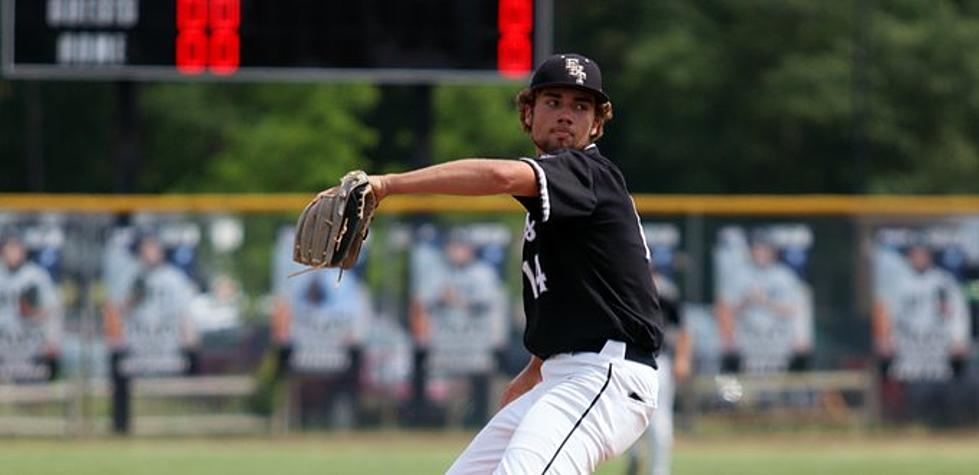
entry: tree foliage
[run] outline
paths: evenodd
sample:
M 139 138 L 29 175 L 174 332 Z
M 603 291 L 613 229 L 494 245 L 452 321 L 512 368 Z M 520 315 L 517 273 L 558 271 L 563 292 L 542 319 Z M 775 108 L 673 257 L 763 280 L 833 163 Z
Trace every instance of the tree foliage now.
M 859 192 L 918 193 L 979 192 L 979 48 L 979 0 L 839 0 L 828 2 L 805 0 L 566 0 L 556 3 L 555 50 L 581 52 L 600 60 L 616 114 L 599 146 L 624 169 L 633 189 L 642 192 L 748 193 Z M 402 170 L 422 163 L 469 156 L 518 156 L 533 152 L 518 124 L 511 100 L 520 85 L 446 85 L 426 88 L 359 84 L 287 84 L 143 83 L 138 86 L 137 143 L 141 161 L 134 191 L 309 191 L 328 186 L 346 169 Z M 120 102 L 112 83 L 0 81 L 0 151 L 8 168 L 0 178 L 3 191 L 26 191 L 40 171 L 44 191 L 112 191 L 114 159 L 123 141 Z M 29 173 L 30 160 L 43 157 L 44 167 Z M 431 114 L 417 102 L 432 99 Z
M 281 191 L 313 191 L 332 186 L 343 172 L 351 168 L 368 168 L 365 152 L 375 143 L 377 134 L 363 123 L 363 117 L 376 102 L 377 92 L 374 87 L 363 85 L 241 85 L 234 87 L 211 85 L 160 85 L 145 91 L 144 105 L 152 135 L 147 147 L 147 161 L 171 166 L 149 166 L 158 173 L 145 175 L 145 187 L 151 189 L 199 191 L 256 192 Z
M 606 69 L 607 81 L 616 102 L 617 118 L 608 140 L 611 151 L 640 190 L 651 192 L 849 192 L 854 191 L 923 192 L 979 192 L 976 123 L 977 65 L 976 37 L 978 33 L 976 2 L 946 0 L 933 2 L 855 0 L 824 2 L 800 0 L 667 0 L 655 2 L 625 2 L 622 8 L 601 7 L 589 2 L 570 2 L 567 11 L 586 10 L 561 38 L 561 49 L 587 51 L 614 67 Z M 628 43 L 600 26 L 620 19 L 624 12 L 632 18 L 625 21 Z
M 520 125 L 514 100 L 520 88 L 509 86 L 480 86 L 474 87 L 444 86 L 436 89 L 434 94 L 435 128 L 433 160 L 438 161 L 468 157 L 515 157 L 533 155 L 534 149 Z

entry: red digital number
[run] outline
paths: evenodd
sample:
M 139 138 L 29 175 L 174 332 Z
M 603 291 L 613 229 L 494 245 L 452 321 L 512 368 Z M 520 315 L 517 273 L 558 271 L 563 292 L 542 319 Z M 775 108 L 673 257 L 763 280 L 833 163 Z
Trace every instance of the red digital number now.
M 210 26 L 212 30 L 221 30 L 228 29 L 237 31 L 240 25 L 240 0 L 210 0 Z
M 176 62 L 178 70 L 182 73 L 190 75 L 199 74 L 204 71 L 207 64 L 208 44 L 208 38 L 203 30 L 189 30 L 178 34 L 176 46 Z
M 220 30 L 211 35 L 210 41 L 210 69 L 212 73 L 219 75 L 229 75 L 234 73 L 237 69 L 239 65 L 239 61 L 240 41 L 237 32 L 232 30 Z
M 240 24 L 240 0 L 177 0 L 177 12 L 176 67 L 181 73 L 191 75 L 199 74 L 209 68 L 212 73 L 218 75 L 229 75 L 237 71 L 240 63 L 240 39 L 238 31 Z
M 498 71 L 505 77 L 521 77 L 529 73 L 532 67 L 533 55 L 533 44 L 531 38 L 533 27 L 533 0 L 500 0 L 498 12 L 498 31 L 500 36 L 498 40 Z
M 207 0 L 178 0 L 177 5 L 177 27 L 179 32 L 183 32 L 193 30 L 204 30 L 207 24 L 208 15 Z

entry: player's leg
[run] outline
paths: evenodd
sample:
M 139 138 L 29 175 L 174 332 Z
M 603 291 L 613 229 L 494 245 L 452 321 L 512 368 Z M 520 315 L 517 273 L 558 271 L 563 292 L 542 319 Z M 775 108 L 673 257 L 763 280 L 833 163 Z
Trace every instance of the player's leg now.
M 648 424 L 656 403 L 656 377 L 653 368 L 641 364 L 619 359 L 614 360 L 595 354 L 579 354 L 572 357 L 560 356 L 546 362 L 543 369 L 545 381 L 552 379 L 561 381 L 547 389 L 529 410 L 515 432 L 495 474 L 569 474 L 592 473 L 599 463 L 621 454 L 638 439 Z
M 489 474 L 493 472 L 499 464 L 515 430 L 528 410 L 543 392 L 543 387 L 538 385 L 500 410 L 475 437 L 447 471 L 445 475 L 466 475 Z
M 659 393 L 658 407 L 652 419 L 648 433 L 650 460 L 650 474 L 655 475 L 668 475 L 670 471 L 670 463 L 673 440 L 673 414 L 674 384 L 672 372 L 672 361 L 668 356 L 662 355 L 657 359 L 661 369 L 658 371 Z

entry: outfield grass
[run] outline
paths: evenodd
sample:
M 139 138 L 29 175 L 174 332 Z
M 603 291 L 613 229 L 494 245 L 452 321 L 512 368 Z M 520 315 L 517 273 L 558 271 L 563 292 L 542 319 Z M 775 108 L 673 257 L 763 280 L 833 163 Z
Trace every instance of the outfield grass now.
M 337 475 L 440 474 L 468 440 L 469 434 L 392 432 L 319 435 L 280 438 L 140 439 L 50 440 L 6 439 L 0 441 L 0 474 L 23 475 L 193 475 L 202 474 L 267 475 Z M 674 475 L 724 474 L 767 475 L 783 474 L 796 475 L 822 474 L 847 475 L 961 475 L 979 473 L 979 436 L 931 437 L 919 435 L 881 437 L 845 436 L 840 437 L 788 435 L 744 438 L 681 439 L 676 446 Z M 615 460 L 603 466 L 597 473 L 609 475 L 623 473 L 623 460 Z

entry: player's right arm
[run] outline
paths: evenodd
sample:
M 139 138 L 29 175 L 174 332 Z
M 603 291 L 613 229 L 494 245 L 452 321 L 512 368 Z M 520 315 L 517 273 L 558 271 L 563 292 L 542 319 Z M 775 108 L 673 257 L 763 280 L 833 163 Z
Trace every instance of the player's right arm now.
M 112 348 L 117 348 L 122 346 L 123 340 L 123 321 L 122 308 L 114 302 L 106 302 L 103 312 L 103 329 L 107 344 Z
M 889 356 L 893 353 L 892 332 L 890 317 L 886 304 L 880 299 L 875 299 L 872 309 L 871 320 L 872 335 L 876 352 L 880 355 L 885 356 Z
M 539 191 L 537 178 L 532 167 L 524 161 L 495 159 L 482 159 L 474 158 L 454 161 L 435 165 L 403 173 L 370 176 L 369 180 L 378 201 L 391 194 L 440 194 L 473 196 L 492 195 L 538 196 Z
M 735 309 L 727 302 L 722 299 L 716 303 L 715 310 L 715 314 L 723 350 L 728 351 L 733 351 L 735 344 Z
M 536 356 L 531 356 L 527 366 L 506 386 L 501 399 L 500 407 L 502 408 L 531 389 L 542 380 L 541 371 L 542 360 Z

